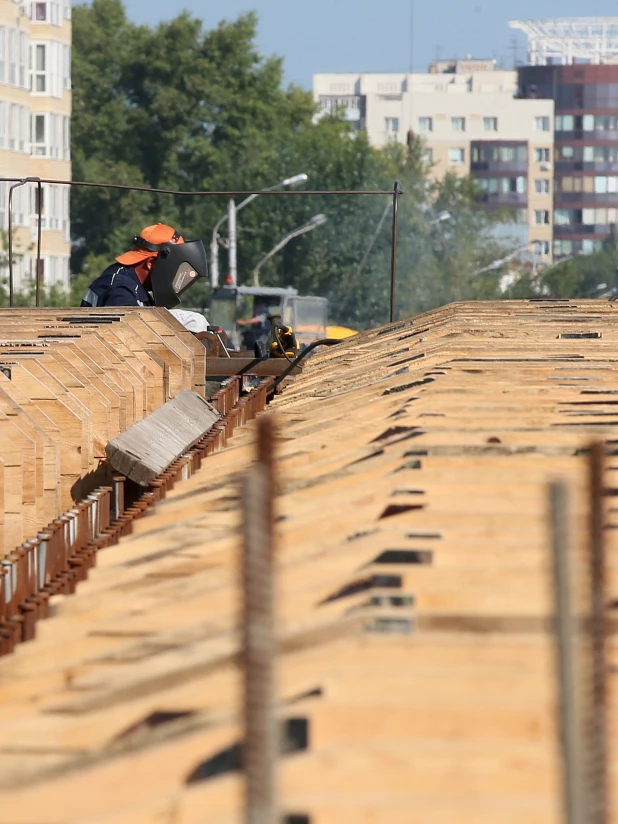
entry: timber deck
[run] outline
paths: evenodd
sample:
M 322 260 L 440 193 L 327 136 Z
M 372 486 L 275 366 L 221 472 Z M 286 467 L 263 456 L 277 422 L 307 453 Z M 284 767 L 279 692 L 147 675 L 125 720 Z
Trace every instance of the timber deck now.
M 79 501 L 91 487 L 81 481 L 95 473 L 105 455 L 105 444 L 137 421 L 141 420 L 183 389 L 192 389 L 204 396 L 205 348 L 164 309 L 41 309 L 0 309 L 0 559 Z
M 552 606 L 546 484 L 557 476 L 569 482 L 573 503 L 569 526 L 575 542 L 586 541 L 586 446 L 595 438 L 618 444 L 618 303 L 547 301 L 455 305 L 352 338 L 310 360 L 299 379 L 268 407 L 281 429 L 275 464 L 282 492 L 277 500 L 280 717 L 296 720 L 297 750 L 280 761 L 282 810 L 288 821 L 315 824 L 521 824 L 556 824 L 561 820 L 553 648 L 548 628 Z M 73 596 L 55 599 L 54 617 L 37 625 L 37 637 L 0 662 L 0 824 L 231 824 L 241 821 L 242 786 L 233 747 L 240 740 L 239 587 L 240 522 L 239 479 L 255 456 L 254 425 L 249 425 L 134 526 L 134 534 L 98 555 L 98 566 Z M 618 594 L 615 546 L 618 519 L 610 499 L 608 510 L 609 589 Z M 608 487 L 618 487 L 618 457 L 610 459 Z

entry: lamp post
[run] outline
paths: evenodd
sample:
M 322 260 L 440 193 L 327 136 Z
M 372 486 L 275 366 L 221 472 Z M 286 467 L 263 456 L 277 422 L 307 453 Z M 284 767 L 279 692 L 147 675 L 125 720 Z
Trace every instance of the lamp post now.
M 300 235 L 308 232 L 324 224 L 328 220 L 324 214 L 318 214 L 311 218 L 309 222 L 291 232 L 287 235 L 258 263 L 253 272 L 253 286 L 259 286 L 259 272 L 263 265 L 288 243 L 292 239 Z
M 261 194 L 284 188 L 293 188 L 307 181 L 308 175 L 303 173 L 285 179 L 277 184 L 250 195 L 237 206 L 233 200 L 229 200 L 227 213 L 222 216 L 216 224 L 213 230 L 210 249 L 211 253 L 211 288 L 216 288 L 219 284 L 218 241 L 218 232 L 223 223 L 227 220 L 230 226 L 229 240 L 230 246 L 230 273 L 233 285 L 236 285 L 237 278 L 236 259 L 237 244 L 236 223 L 236 214 Z

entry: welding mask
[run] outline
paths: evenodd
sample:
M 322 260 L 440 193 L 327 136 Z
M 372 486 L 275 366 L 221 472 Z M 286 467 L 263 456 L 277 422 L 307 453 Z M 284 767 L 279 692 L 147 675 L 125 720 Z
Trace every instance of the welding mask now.
M 202 241 L 197 240 L 180 243 L 169 243 L 161 244 L 157 257 L 150 273 L 150 282 L 155 305 L 170 309 L 180 304 L 180 296 L 198 280 L 208 276 L 206 252 Z

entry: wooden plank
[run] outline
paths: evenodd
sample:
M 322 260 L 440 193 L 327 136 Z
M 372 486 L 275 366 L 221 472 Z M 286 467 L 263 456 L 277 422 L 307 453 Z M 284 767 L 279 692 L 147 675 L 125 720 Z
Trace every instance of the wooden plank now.
M 203 437 L 220 416 L 214 407 L 198 394 L 185 390 L 173 399 L 109 443 L 106 448 L 106 455 L 115 470 L 141 485 L 145 486 Z

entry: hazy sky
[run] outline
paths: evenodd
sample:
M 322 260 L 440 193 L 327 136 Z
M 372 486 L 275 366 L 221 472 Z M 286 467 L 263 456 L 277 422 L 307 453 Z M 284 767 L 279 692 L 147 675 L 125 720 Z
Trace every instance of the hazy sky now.
M 256 10 L 259 15 L 259 46 L 264 54 L 275 54 L 285 57 L 286 79 L 310 89 L 312 73 L 346 71 L 409 71 L 412 41 L 414 70 L 425 70 L 428 63 L 438 55 L 445 57 L 459 56 L 494 57 L 511 67 L 514 59 L 513 41 L 517 39 L 519 59 L 525 56 L 525 37 L 508 29 L 508 20 L 589 15 L 618 16 L 618 0 L 594 0 L 588 4 L 578 0 L 414 0 L 414 35 L 412 39 L 410 25 L 412 0 L 182 0 L 173 6 L 165 0 L 125 0 L 130 18 L 139 23 L 153 23 L 172 16 L 184 8 L 203 20 L 207 27 L 214 27 L 221 18 L 233 19 L 243 11 Z

